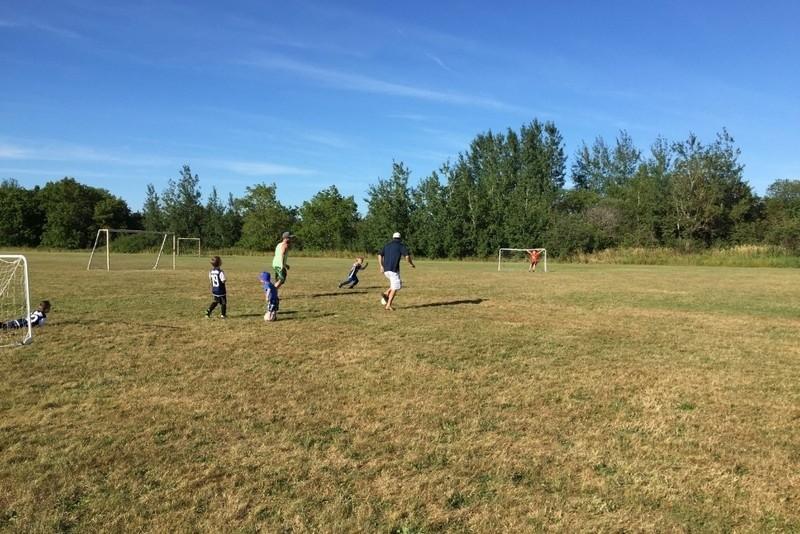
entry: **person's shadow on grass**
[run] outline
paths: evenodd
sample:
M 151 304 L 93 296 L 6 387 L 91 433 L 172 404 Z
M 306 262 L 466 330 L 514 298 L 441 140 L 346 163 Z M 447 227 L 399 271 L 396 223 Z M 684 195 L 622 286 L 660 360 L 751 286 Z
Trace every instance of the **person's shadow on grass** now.
M 343 290 L 339 292 L 321 293 L 311 294 L 307 296 L 313 298 L 322 297 L 329 297 L 365 294 L 369 292 L 365 288 L 360 290 Z
M 407 306 L 403 307 L 407 309 L 412 308 L 426 308 L 431 307 L 452 306 L 468 304 L 478 305 L 487 300 L 488 299 L 477 298 L 479 299 L 467 299 L 448 301 L 437 302 L 422 304 Z
M 263 317 L 264 313 L 251 313 L 247 314 L 238 314 L 228 317 L 235 318 L 242 318 L 259 317 Z M 298 312 L 294 310 L 290 310 L 288 311 L 279 311 L 278 314 L 283 315 L 295 314 Z

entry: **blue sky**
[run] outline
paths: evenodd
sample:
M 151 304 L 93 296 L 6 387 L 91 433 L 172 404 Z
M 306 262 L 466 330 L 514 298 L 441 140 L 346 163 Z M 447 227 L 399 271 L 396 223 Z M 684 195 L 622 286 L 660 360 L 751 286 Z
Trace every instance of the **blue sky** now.
M 31 186 L 68 175 L 90 185 L 107 188 L 140 210 L 147 182 L 162 190 L 185 162 L 200 176 L 203 192 L 241 195 L 248 184 L 276 182 L 280 200 L 295 206 L 332 183 L 362 204 L 368 185 L 389 174 L 393 159 L 407 163 L 417 181 L 468 147 L 469 141 L 479 132 L 519 127 L 534 118 L 554 121 L 564 136 L 568 155 L 600 135 L 611 141 L 624 128 L 645 151 L 658 134 L 675 141 L 693 132 L 708 142 L 725 126 L 741 148 L 746 178 L 760 195 L 776 179 L 800 179 L 800 2 L 678 1 L 456 2 L 390 2 L 259 1 L 231 3 L 188 1 L 0 0 L 0 176 Z

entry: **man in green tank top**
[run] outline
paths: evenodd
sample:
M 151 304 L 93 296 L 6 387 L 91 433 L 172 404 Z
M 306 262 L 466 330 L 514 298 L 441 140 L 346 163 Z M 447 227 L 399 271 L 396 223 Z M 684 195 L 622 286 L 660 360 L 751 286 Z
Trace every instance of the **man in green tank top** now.
M 288 251 L 291 245 L 291 241 L 295 236 L 287 231 L 282 234 L 282 239 L 276 246 L 272 265 L 275 273 L 275 287 L 279 288 L 285 283 L 289 266 L 286 262 L 288 255 Z

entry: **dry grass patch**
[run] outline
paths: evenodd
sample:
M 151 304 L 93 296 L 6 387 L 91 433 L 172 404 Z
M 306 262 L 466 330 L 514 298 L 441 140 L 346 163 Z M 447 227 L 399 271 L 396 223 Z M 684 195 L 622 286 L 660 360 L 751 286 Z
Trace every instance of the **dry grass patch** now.
M 229 321 L 202 319 L 207 297 L 205 262 L 182 258 L 178 272 L 85 272 L 83 255 L 30 254 L 35 297 L 54 301 L 52 322 L 29 348 L 3 352 L 6 379 L 0 390 L 0 525 L 24 530 L 333 531 L 714 530 L 800 530 L 800 409 L 800 289 L 791 270 L 553 265 L 550 274 L 496 273 L 489 264 L 430 262 L 409 273 L 395 313 L 383 312 L 378 302 L 384 279 L 370 269 L 354 291 L 334 289 L 348 263 L 333 259 L 295 258 L 277 324 L 264 324 L 257 274 L 267 264 L 264 258 L 226 258 L 231 307 Z

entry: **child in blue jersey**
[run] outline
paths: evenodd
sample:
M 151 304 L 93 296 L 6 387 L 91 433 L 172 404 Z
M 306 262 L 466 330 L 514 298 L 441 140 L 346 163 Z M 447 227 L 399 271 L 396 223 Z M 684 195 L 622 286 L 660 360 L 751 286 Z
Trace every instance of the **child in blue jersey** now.
M 0 329 L 5 330 L 20 329 L 27 328 L 29 324 L 32 327 L 41 327 L 45 325 L 47 314 L 50 311 L 51 305 L 48 299 L 40 302 L 36 310 L 31 313 L 29 317 L 24 317 L 0 323 Z
M 259 277 L 265 293 L 266 307 L 266 311 L 264 317 L 264 321 L 275 321 L 277 318 L 277 313 L 279 309 L 279 302 L 278 291 L 275 285 L 271 282 L 271 278 L 269 272 L 262 272 Z
M 225 319 L 227 310 L 226 281 L 226 276 L 221 268 L 222 260 L 218 255 L 211 258 L 211 264 L 212 268 L 209 273 L 209 278 L 211 286 L 212 301 L 205 313 L 205 317 L 211 317 L 211 313 L 215 309 L 217 305 L 220 305 L 221 310 L 220 318 Z
M 364 257 L 357 257 L 346 279 L 341 282 L 338 286 L 340 289 L 344 286 L 349 285 L 349 289 L 353 289 L 359 282 L 357 275 L 359 271 L 365 269 L 368 265 L 368 263 L 364 263 Z

